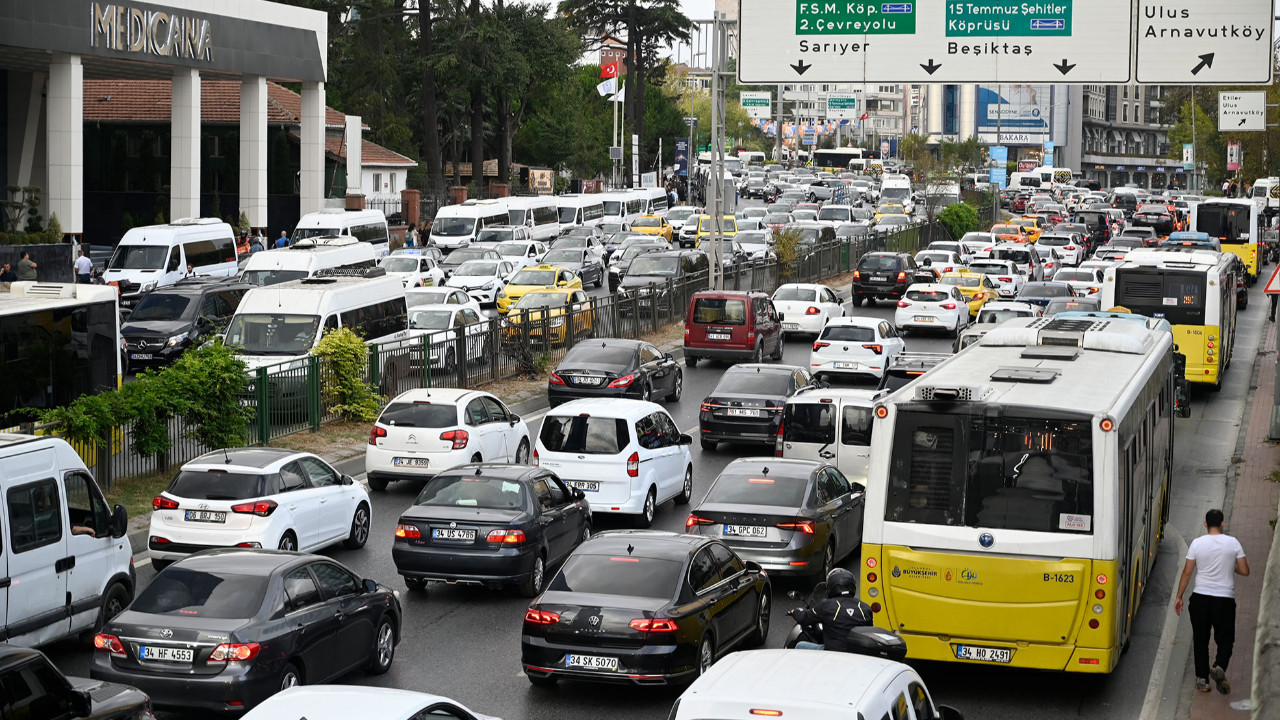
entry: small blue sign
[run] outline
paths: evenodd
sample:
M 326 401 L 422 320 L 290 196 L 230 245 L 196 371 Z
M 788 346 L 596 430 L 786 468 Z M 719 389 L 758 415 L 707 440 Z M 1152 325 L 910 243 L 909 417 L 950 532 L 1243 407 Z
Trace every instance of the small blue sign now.
M 881 5 L 881 12 L 885 14 L 901 14 L 906 13 L 908 14 L 913 12 L 913 3 L 887 3 Z
M 1002 167 L 1008 162 L 1008 148 L 1004 146 L 989 146 L 989 154 L 990 164 Z
M 803 133 L 802 143 L 805 145 L 817 145 L 817 135 L 815 131 L 807 131 Z
M 990 171 L 990 183 L 998 189 L 1004 189 L 1007 184 L 1007 170 L 1004 168 L 992 168 Z
M 1030 19 L 1030 29 L 1035 30 L 1063 30 L 1066 26 L 1065 19 Z

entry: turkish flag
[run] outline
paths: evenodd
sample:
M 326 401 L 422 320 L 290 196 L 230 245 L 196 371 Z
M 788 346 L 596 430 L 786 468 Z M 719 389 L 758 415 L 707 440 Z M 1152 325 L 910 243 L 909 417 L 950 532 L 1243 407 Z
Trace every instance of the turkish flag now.
M 619 70 L 618 62 L 616 62 L 605 65 L 601 65 L 601 69 L 600 78 L 617 78 Z
M 865 112 L 860 116 L 859 121 L 863 121 L 869 118 L 869 112 Z

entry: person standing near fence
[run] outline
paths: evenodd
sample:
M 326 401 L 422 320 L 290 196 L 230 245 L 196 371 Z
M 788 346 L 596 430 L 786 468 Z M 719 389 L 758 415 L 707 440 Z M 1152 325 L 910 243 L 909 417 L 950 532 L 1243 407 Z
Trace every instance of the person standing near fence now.
M 82 249 L 74 263 L 74 267 L 78 284 L 89 284 L 91 281 L 91 276 L 93 268 L 93 263 L 88 257 L 86 251 Z
M 417 247 L 418 239 L 418 234 L 415 223 L 410 223 L 405 234 L 405 246 L 409 248 Z
M 1207 511 L 1204 523 L 1207 533 L 1193 540 L 1189 546 L 1174 605 L 1175 614 L 1180 615 L 1184 605 L 1182 598 L 1194 572 L 1195 586 L 1188 604 L 1193 633 L 1193 651 L 1197 691 L 1208 692 L 1210 676 L 1221 694 L 1230 694 L 1230 684 L 1226 677 L 1226 671 L 1233 652 L 1236 608 L 1234 593 L 1234 575 L 1248 576 L 1250 571 L 1243 548 L 1237 539 L 1223 532 L 1224 513 L 1217 508 Z M 1213 666 L 1209 664 L 1209 639 L 1211 630 L 1217 651 Z
M 38 264 L 34 262 L 30 259 L 29 252 L 23 251 L 21 255 L 17 270 L 18 281 L 36 281 Z

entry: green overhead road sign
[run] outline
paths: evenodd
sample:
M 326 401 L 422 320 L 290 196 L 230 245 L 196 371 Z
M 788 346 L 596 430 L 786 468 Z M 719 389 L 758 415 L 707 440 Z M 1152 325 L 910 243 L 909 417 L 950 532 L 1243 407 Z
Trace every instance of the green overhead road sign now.
M 915 2 L 863 2 L 843 0 L 835 2 L 797 1 L 795 25 L 797 35 L 912 34 L 916 32 Z
M 1072 0 L 1052 0 L 1041 2 L 1028 2 L 1021 0 L 976 0 L 946 3 L 946 36 L 951 37 L 1021 37 L 1028 38 L 1057 36 L 1070 37 L 1072 33 Z

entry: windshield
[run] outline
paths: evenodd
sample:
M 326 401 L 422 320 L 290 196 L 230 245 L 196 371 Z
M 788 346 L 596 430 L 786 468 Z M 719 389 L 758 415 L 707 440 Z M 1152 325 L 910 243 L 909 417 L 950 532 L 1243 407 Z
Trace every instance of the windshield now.
M 431 234 L 446 237 L 454 237 L 471 235 L 475 227 L 476 220 L 472 218 L 450 217 L 437 217 L 431 227 Z
M 695 214 L 695 210 L 691 208 L 677 208 L 669 211 L 665 217 L 670 221 L 682 221 L 686 220 Z
M 152 293 L 143 297 L 128 318 L 129 322 L 157 320 L 163 321 L 180 319 L 193 307 L 190 296 L 165 293 Z
M 1009 268 L 1002 264 L 990 263 L 975 263 L 970 266 L 970 270 L 982 274 L 1000 275 L 1013 272 Z
M 630 245 L 619 256 L 622 261 L 626 261 L 630 260 L 638 255 L 649 252 L 656 252 L 662 250 L 661 246 L 645 245 Z
M 455 276 L 492 276 L 496 275 L 498 267 L 498 262 L 479 260 L 473 260 L 462 263 L 455 272 Z
M 226 344 L 238 348 L 237 353 L 247 355 L 302 355 L 307 353 L 314 344 L 320 324 L 320 317 L 312 315 L 269 314 L 236 314 L 228 326 L 225 337 Z
M 605 235 L 613 235 L 628 231 L 626 224 L 622 223 L 611 222 L 609 223 L 603 223 L 599 226 Z
M 423 311 L 413 311 L 409 313 L 409 328 L 423 330 L 441 330 L 451 327 L 453 312 L 448 310 L 425 310 Z
M 581 264 L 584 251 L 571 249 L 557 249 L 547 252 L 542 259 L 545 264 Z
M 144 269 L 160 269 L 166 260 L 169 252 L 169 248 L 149 245 L 118 245 L 107 266 L 107 270 Z
M 792 214 L 793 221 L 800 222 L 811 222 L 817 220 L 818 216 L 817 212 L 810 210 L 795 210 Z
M 1056 236 L 1043 236 L 1039 239 L 1037 244 L 1054 247 L 1064 247 L 1071 243 L 1071 239 L 1066 237 Z
M 439 428 L 453 427 L 458 424 L 456 406 L 448 403 L 424 402 L 392 402 L 380 415 L 377 422 L 384 425 L 406 427 Z
M 817 290 L 810 288 L 805 288 L 794 286 L 785 286 L 778 289 L 773 296 L 773 301 L 797 301 L 812 302 L 817 299 Z
M 453 251 L 443 259 L 442 264 L 453 266 L 458 266 L 470 260 L 483 258 L 487 253 L 493 251 L 488 249 L 459 249 Z
M 655 257 L 639 256 L 633 262 L 627 275 L 634 276 L 673 276 L 678 274 L 680 258 L 671 256 L 663 257 Z
M 1060 297 L 1071 296 L 1071 292 L 1069 286 L 1056 284 L 1042 283 L 1028 283 L 1019 294 L 1028 297 Z
M 267 286 L 305 278 L 309 276 L 308 272 L 303 270 L 248 270 L 241 273 L 237 280 L 241 282 L 257 286 Z
M 1013 318 L 1024 317 L 1031 317 L 1035 314 L 1027 311 L 1015 310 L 990 310 L 984 309 L 980 311 L 977 322 L 983 324 L 997 324 Z
M 640 217 L 633 221 L 631 225 L 633 228 L 650 227 L 661 227 L 661 219 L 654 217 Z
M 444 304 L 452 293 L 448 290 L 440 290 L 428 292 L 417 291 L 406 294 L 407 302 L 409 307 L 437 304 Z
M 981 287 L 981 278 L 974 276 L 948 276 L 941 279 L 942 284 L 960 287 Z
M 553 307 L 561 307 L 568 304 L 568 293 L 535 292 L 524 295 L 513 307 L 519 309 L 531 309 Z
M 129 609 L 142 614 L 195 616 L 218 619 L 247 619 L 255 616 L 261 608 L 269 579 L 269 575 L 254 575 L 220 572 L 207 572 L 179 566 L 170 568 L 159 575 L 138 594 Z
M 255 474 L 181 470 L 165 491 L 174 497 L 198 500 L 240 500 L 260 497 L 266 494 L 263 475 Z
M 882 217 L 878 224 L 881 226 L 893 226 L 908 223 L 908 218 L 904 215 L 887 215 Z
M 538 439 L 548 452 L 559 452 L 580 454 L 613 455 L 620 453 L 630 442 L 627 420 L 600 416 L 575 415 L 571 416 L 550 416 L 545 419 Z
M 791 508 L 800 508 L 803 504 L 809 485 L 809 477 L 807 473 L 801 476 L 783 477 L 763 477 L 735 472 L 725 472 L 714 481 L 703 502 L 714 503 L 777 506 Z
M 393 257 L 384 258 L 379 265 L 389 273 L 414 273 L 418 271 L 419 267 L 419 262 L 416 258 L 406 257 Z
M 863 272 L 870 271 L 898 271 L 903 264 L 901 259 L 897 256 L 881 255 L 865 256 L 859 263 L 858 270 Z
M 628 555 L 617 557 L 599 555 L 573 554 L 550 584 L 549 591 L 566 592 L 661 599 L 669 599 L 680 584 L 680 579 L 684 566 L 678 561 Z
M 747 232 L 741 232 L 735 236 L 735 240 L 739 243 L 745 245 L 767 245 L 769 236 L 765 232 L 759 231 L 751 231 Z
M 881 191 L 881 201 L 907 198 L 910 194 L 910 190 L 906 188 L 886 188 Z
M 779 372 L 758 371 L 754 369 L 726 372 L 711 394 L 716 395 L 744 395 L 787 396 L 791 390 L 791 371 Z
M 518 272 L 511 279 L 510 284 L 520 286 L 525 285 L 550 286 L 555 284 L 557 271 L 553 270 L 536 270 L 526 269 Z
M 1092 282 L 1097 279 L 1092 272 L 1087 271 L 1064 269 L 1054 275 L 1055 280 L 1064 282 L 1073 281 Z
M 763 223 L 767 225 L 783 225 L 788 224 L 791 220 L 790 214 L 776 213 L 769 213 L 763 219 Z
M 979 414 L 969 415 L 937 412 L 901 411 L 895 420 L 885 521 L 933 525 L 1091 534 L 1092 530 L 1093 495 L 1092 430 L 1089 420 L 1066 420 Z
M 577 221 L 578 208 L 569 206 L 558 207 L 559 221 L 562 224 L 573 224 Z
M 481 230 L 477 235 L 476 243 L 498 243 L 511 240 L 513 236 L 513 230 L 509 228 L 489 228 Z M 522 211 L 511 211 L 514 212 L 524 212 Z
M 514 242 L 507 242 L 496 246 L 495 250 L 501 257 L 521 257 L 525 255 L 528 248 L 524 243 Z
M 463 475 L 438 475 L 427 482 L 415 500 L 415 506 L 432 506 L 499 509 L 522 509 L 524 504 L 523 484 L 511 480 L 493 477 L 471 477 Z

